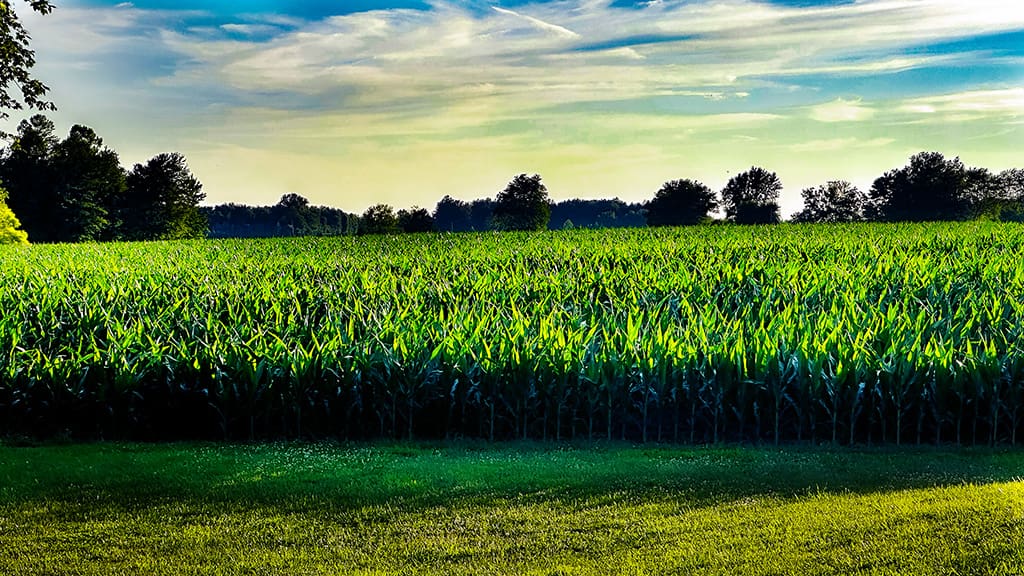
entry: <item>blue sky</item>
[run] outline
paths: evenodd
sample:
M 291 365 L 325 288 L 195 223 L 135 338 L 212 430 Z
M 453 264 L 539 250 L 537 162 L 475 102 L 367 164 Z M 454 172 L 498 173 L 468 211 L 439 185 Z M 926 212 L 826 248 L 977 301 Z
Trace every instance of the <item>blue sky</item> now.
M 20 7 L 37 49 L 37 75 L 50 85 L 59 111 L 52 116 L 62 131 L 79 122 L 93 127 L 129 166 L 162 151 L 182 151 L 205 186 L 209 202 L 274 203 L 283 193 L 296 192 L 315 202 L 358 212 L 376 202 L 432 207 L 445 193 L 468 199 L 494 195 L 517 172 L 542 173 L 553 197 L 614 197 L 638 201 L 650 198 L 665 179 L 696 178 L 717 189 L 733 174 L 756 164 L 776 171 L 784 181 L 784 211 L 799 209 L 801 188 L 843 178 L 865 188 L 883 171 L 903 165 L 915 151 L 936 150 L 995 170 L 1024 165 L 1024 4 L 1002 0 L 652 0 L 463 1 L 379 0 L 328 1 L 66 0 L 50 16 L 37 16 Z

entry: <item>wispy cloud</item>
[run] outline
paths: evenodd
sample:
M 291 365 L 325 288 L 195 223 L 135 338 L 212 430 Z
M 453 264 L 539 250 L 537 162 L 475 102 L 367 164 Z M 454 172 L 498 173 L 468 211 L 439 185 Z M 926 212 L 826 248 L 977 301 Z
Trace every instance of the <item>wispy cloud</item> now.
M 544 21 L 538 18 L 521 14 L 512 10 L 501 8 L 493 5 L 492 10 L 498 13 L 511 16 L 522 19 L 529 23 L 539 30 L 553 33 L 557 35 L 569 38 L 579 38 L 580 35 L 564 27 Z

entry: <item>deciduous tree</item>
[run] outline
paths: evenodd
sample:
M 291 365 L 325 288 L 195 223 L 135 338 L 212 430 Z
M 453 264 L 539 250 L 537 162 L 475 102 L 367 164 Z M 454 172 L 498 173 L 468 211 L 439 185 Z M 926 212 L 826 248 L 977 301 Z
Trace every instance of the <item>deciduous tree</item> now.
M 451 232 L 468 231 L 472 229 L 472 222 L 470 204 L 464 201 L 458 200 L 446 194 L 436 205 L 433 215 L 434 224 L 437 230 L 444 232 Z
M 414 206 L 412 208 L 399 210 L 397 214 L 397 222 L 399 227 L 403 232 L 410 233 L 415 233 L 430 232 L 434 230 L 434 219 L 426 209 Z
M 55 109 L 52 103 L 44 99 L 49 88 L 31 75 L 31 70 L 35 64 L 35 54 L 29 45 L 31 37 L 19 19 L 10 0 L 2 0 L 0 4 L 0 120 L 9 118 L 8 110 L 34 109 L 39 110 L 51 110 Z M 48 0 L 29 0 L 28 4 L 34 10 L 42 14 L 47 14 L 52 11 L 54 5 Z
M 771 224 L 781 221 L 778 199 L 783 185 L 776 174 L 759 167 L 753 167 L 748 170 L 731 178 L 722 191 L 722 206 L 729 221 L 742 224 Z
M 662 185 L 653 199 L 646 204 L 646 221 L 649 226 L 676 226 L 697 224 L 708 220 L 710 212 L 716 209 L 718 204 L 715 193 L 711 189 L 699 182 L 687 179 L 669 181 Z
M 802 210 L 792 217 L 793 222 L 854 222 L 863 220 L 863 213 L 867 198 L 863 192 L 849 182 L 845 181 L 829 181 L 828 183 L 812 188 L 807 188 L 802 191 L 804 206 Z
M 90 128 L 76 124 L 71 129 L 68 137 L 56 145 L 53 162 L 56 180 L 57 207 L 59 226 L 56 241 L 78 241 L 115 240 L 119 225 L 116 207 L 122 201 L 126 188 L 126 174 L 120 165 L 117 153 L 104 146 L 101 138 Z
M 551 213 L 547 188 L 542 182 L 541 176 L 537 174 L 531 176 L 520 174 L 512 179 L 502 192 L 498 193 L 492 216 L 495 228 L 502 230 L 543 230 L 547 228 Z
M 359 230 L 359 234 L 392 234 L 400 231 L 398 224 L 397 218 L 392 207 L 386 204 L 376 204 L 368 208 L 361 216 Z
M 120 215 L 122 238 L 129 240 L 164 240 L 205 237 L 208 226 L 207 220 L 199 208 L 199 203 L 205 199 L 201 184 L 189 169 L 185 157 L 179 153 L 163 153 L 152 158 L 145 164 L 136 164 L 127 177 L 127 190 L 120 205 Z
M 970 217 L 972 212 L 984 199 L 989 176 L 987 171 L 966 168 L 959 158 L 947 159 L 939 152 L 922 152 L 911 157 L 907 166 L 887 172 L 875 180 L 869 193 L 869 202 L 866 212 L 869 219 L 889 222 L 908 221 L 957 220 Z

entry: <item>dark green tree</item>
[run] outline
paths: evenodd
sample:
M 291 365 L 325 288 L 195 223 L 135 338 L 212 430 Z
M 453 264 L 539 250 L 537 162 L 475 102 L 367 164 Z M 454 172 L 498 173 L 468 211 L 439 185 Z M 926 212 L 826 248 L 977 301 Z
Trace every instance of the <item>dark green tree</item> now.
M 908 165 L 902 168 L 890 171 L 875 180 L 869 193 L 869 202 L 866 212 L 869 219 L 888 222 L 909 221 L 959 220 L 968 218 L 987 195 L 985 190 L 989 185 L 990 176 L 987 171 L 966 168 L 959 158 L 947 159 L 939 152 L 922 152 L 910 158 Z
M 118 155 L 112 150 L 104 146 L 102 141 L 91 128 L 75 124 L 71 129 L 68 137 L 56 145 L 53 162 L 56 178 L 57 209 L 60 228 L 56 240 L 61 241 L 99 241 L 116 239 L 119 227 L 117 206 L 121 204 L 126 188 L 126 175 L 120 165 Z
M 855 186 L 846 181 L 830 181 L 827 183 L 816 187 L 804 189 L 801 193 L 803 198 L 804 206 L 802 210 L 793 215 L 793 222 L 825 222 L 829 223 L 846 222 L 854 222 L 863 220 L 863 214 L 867 199 L 866 195 Z
M 162 153 L 152 158 L 145 164 L 136 164 L 127 177 L 127 190 L 119 203 L 120 237 L 127 240 L 167 240 L 205 237 L 208 229 L 207 219 L 198 206 L 205 198 L 201 184 L 189 170 L 185 157 L 179 153 Z
M 430 232 L 434 230 L 434 220 L 430 213 L 424 208 L 414 206 L 408 210 L 403 209 L 398 211 L 397 216 L 397 222 L 399 227 L 403 232 L 410 233 L 415 233 Z
M 11 1 L 0 1 L 0 121 L 9 117 L 8 110 L 34 109 L 39 110 L 54 110 L 53 103 L 43 100 L 49 88 L 31 75 L 31 70 L 35 64 L 35 52 L 29 47 L 30 35 L 19 20 Z M 47 14 L 52 11 L 54 5 L 48 0 L 29 0 L 28 3 L 32 9 L 41 14 Z M 13 93 L 12 89 L 16 89 L 21 94 Z
M 776 174 L 759 167 L 752 167 L 747 171 L 739 174 L 730 179 L 722 192 L 722 206 L 729 221 L 741 224 L 769 224 L 778 223 L 781 219 L 778 200 L 782 187 L 781 181 Z
M 504 190 L 498 193 L 492 215 L 495 228 L 502 230 L 543 230 L 547 228 L 551 213 L 551 209 L 546 186 L 542 183 L 541 176 L 537 174 L 531 176 L 520 174 L 511 180 Z
M 493 219 L 493 214 L 496 203 L 494 199 L 488 198 L 474 200 L 469 204 L 470 220 L 470 230 L 479 231 L 484 231 L 492 229 Z
M 320 233 L 322 228 L 318 211 L 311 206 L 309 200 L 299 194 L 289 193 L 283 195 L 277 204 L 271 209 L 274 214 L 275 226 L 278 236 L 293 236 L 316 235 Z
M 700 182 L 686 179 L 669 181 L 663 184 L 653 199 L 646 203 L 646 221 L 649 226 L 677 226 L 698 224 L 709 220 L 709 213 L 717 208 L 716 194 L 709 188 Z
M 40 113 L 18 124 L 18 131 L 11 144 L 0 159 L 0 178 L 10 193 L 8 204 L 19 217 L 25 230 L 34 242 L 52 242 L 59 239 L 61 226 L 57 209 L 59 203 L 57 195 L 57 177 L 54 165 L 54 154 L 60 139 L 56 136 L 54 123 Z
M 445 232 L 453 232 L 468 231 L 473 228 L 472 223 L 470 204 L 460 200 L 455 199 L 447 195 L 436 204 L 433 216 L 434 224 L 437 230 Z
M 368 208 L 363 214 L 360 219 L 359 234 L 393 234 L 400 231 L 397 218 L 392 207 L 386 204 L 376 204 Z

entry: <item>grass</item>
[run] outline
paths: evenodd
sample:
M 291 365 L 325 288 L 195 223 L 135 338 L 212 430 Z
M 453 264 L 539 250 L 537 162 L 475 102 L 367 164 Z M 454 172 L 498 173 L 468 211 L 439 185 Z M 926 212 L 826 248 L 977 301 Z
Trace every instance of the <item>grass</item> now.
M 490 445 L 465 443 L 444 445 L 332 445 L 326 444 L 238 445 L 149 445 L 119 444 L 0 446 L 0 575 L 67 574 L 695 574 L 1024 574 L 1024 452 L 861 449 L 634 448 L 625 445 L 569 446 L 542 444 Z

